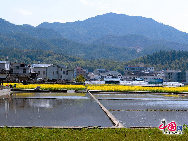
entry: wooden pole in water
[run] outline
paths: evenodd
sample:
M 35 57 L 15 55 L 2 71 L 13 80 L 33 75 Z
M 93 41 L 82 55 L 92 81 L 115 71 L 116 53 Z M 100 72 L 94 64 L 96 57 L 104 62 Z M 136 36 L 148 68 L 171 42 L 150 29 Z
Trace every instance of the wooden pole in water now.
M 124 127 L 123 124 L 120 123 L 108 110 L 101 104 L 97 98 L 94 97 L 96 96 L 92 96 L 94 95 L 90 93 L 90 91 L 87 92 L 90 94 L 90 95 L 99 105 L 109 118 L 111 120 L 115 127 L 122 128 Z

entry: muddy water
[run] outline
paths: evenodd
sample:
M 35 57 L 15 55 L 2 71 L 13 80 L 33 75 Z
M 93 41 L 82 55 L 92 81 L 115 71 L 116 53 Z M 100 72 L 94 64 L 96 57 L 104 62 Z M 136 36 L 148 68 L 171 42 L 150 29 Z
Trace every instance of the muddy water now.
M 158 127 L 161 122 L 162 119 L 166 119 L 168 122 L 175 121 L 178 125 L 188 124 L 188 97 L 177 96 L 167 95 L 145 94 L 95 94 L 95 95 L 100 101 L 116 118 L 122 122 L 124 126 L 129 127 L 141 126 L 141 127 L 145 126 Z
M 53 93 L 48 93 L 44 94 L 38 93 L 20 93 L 13 95 L 12 99 L 0 99 L 0 126 L 94 126 L 111 127 L 112 125 L 111 121 L 108 118 L 95 101 L 94 101 L 86 94 L 75 94 Z

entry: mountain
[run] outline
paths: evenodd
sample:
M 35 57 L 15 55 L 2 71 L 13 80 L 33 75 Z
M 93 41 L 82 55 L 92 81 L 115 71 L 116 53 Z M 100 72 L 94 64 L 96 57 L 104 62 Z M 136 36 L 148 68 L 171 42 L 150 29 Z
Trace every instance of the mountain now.
M 69 40 L 63 38 L 60 34 L 56 32 L 51 29 L 46 29 L 35 27 L 33 27 L 29 25 L 15 25 L 5 20 L 1 19 L 0 20 L 0 50 L 2 50 L 8 47 L 8 48 L 26 50 L 36 50 L 53 51 L 54 53 L 58 53 L 71 56 L 80 57 L 84 59 L 106 59 L 123 60 L 127 60 L 134 59 L 136 55 L 137 56 L 141 56 L 141 54 L 138 55 L 136 51 L 133 49 L 125 49 L 127 48 L 118 49 L 115 47 L 102 45 L 88 44 L 90 45 L 86 44 L 79 43 Z M 120 54 L 120 56 L 116 56 L 116 53 Z
M 25 36 L 30 36 L 30 37 L 43 39 L 56 38 L 62 38 L 60 34 L 51 29 L 37 28 L 34 27 L 29 25 L 16 25 L 9 22 L 5 20 L 0 18 L 0 34 L 9 34 L 9 35 L 17 33 L 27 35 Z
M 70 56 L 80 57 L 84 59 L 101 59 L 122 60 L 127 60 L 134 59 L 136 55 L 141 56 L 142 54 L 137 53 L 135 49 L 118 48 L 109 46 L 101 45 L 86 45 L 78 43 L 64 39 L 40 39 L 31 37 L 24 34 L 19 33 L 15 33 L 13 34 L 0 34 L 0 50 L 4 50 L 6 48 L 18 49 L 25 50 L 36 50 L 51 51 L 55 53 L 58 53 Z M 116 55 L 118 52 L 119 56 Z M 22 54 L 22 52 L 19 53 Z
M 129 35 L 121 36 L 106 36 L 97 40 L 96 40 L 92 43 L 99 46 L 100 45 L 102 45 L 111 46 L 122 49 L 123 48 L 130 49 L 134 49 L 136 50 L 138 54 L 136 55 L 143 54 L 141 55 L 149 54 L 162 50 L 188 50 L 188 45 L 178 43 L 174 42 L 172 42 L 164 40 L 153 40 L 144 36 L 131 34 L 127 34 Z
M 182 32 L 172 27 L 158 22 L 150 18 L 146 18 L 139 16 L 130 16 L 122 14 L 108 13 L 107 14 L 101 15 L 96 16 L 83 21 L 72 22 L 66 23 L 48 23 L 46 22 L 39 25 L 38 28 L 52 29 L 55 31 L 59 33 L 65 38 L 79 42 L 86 43 L 90 43 L 96 40 L 110 35 L 115 36 L 124 36 L 128 34 L 132 34 L 141 35 L 154 40 L 164 40 L 172 42 L 175 42 L 183 44 L 188 44 L 188 34 L 184 32 Z
M 106 59 L 123 60 L 127 60 L 134 59 L 137 53 L 132 49 L 124 49 L 126 48 L 119 49 L 110 46 L 89 44 L 90 45 L 78 43 L 70 40 L 65 39 L 58 33 L 50 29 L 46 29 L 33 27 L 29 25 L 15 25 L 6 21 L 2 19 L 0 19 L 0 49 L 2 50 L 6 48 L 6 47 L 15 49 L 44 50 L 49 50 L 54 52 L 55 53 L 60 53 L 66 55 L 80 57 L 86 59 Z M 116 53 L 120 54 L 120 56 L 116 56 Z M 137 55 L 140 56 L 142 55 Z
M 8 55 L 11 60 L 16 60 L 30 62 L 38 62 L 38 61 L 46 63 L 52 62 L 59 63 L 64 62 L 71 66 L 77 66 L 75 65 L 85 66 L 91 70 L 95 67 L 102 68 L 107 68 L 107 66 L 112 69 L 117 68 L 122 71 L 124 63 L 127 61 L 162 50 L 168 51 L 171 50 L 181 50 L 188 51 L 187 34 L 177 30 L 175 28 L 161 24 L 151 19 L 120 14 L 108 13 L 110 14 L 101 15 L 81 21 L 70 23 L 43 23 L 36 27 L 28 25 L 16 25 L 0 18 L 0 54 L 2 59 L 7 57 Z
M 150 55 L 147 55 L 142 57 L 128 62 L 126 65 L 133 65 L 142 64 L 142 63 L 146 65 L 147 66 L 153 66 L 157 69 L 160 70 L 164 69 L 164 70 L 168 69 L 177 70 L 188 70 L 188 51 L 178 51 L 172 50 L 170 51 L 162 51 L 156 52 Z

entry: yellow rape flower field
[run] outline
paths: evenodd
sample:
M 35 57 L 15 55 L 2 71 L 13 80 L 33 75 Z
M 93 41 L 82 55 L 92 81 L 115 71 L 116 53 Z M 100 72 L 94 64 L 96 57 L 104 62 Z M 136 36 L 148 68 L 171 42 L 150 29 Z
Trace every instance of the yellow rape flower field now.
M 72 85 L 54 84 L 32 84 L 24 85 L 21 83 L 4 83 L 4 86 L 8 85 L 12 85 L 16 84 L 16 88 L 21 89 L 33 89 L 37 87 L 38 86 L 40 86 L 40 89 L 43 90 L 60 90 L 64 89 L 71 90 L 86 90 L 84 89 L 91 90 L 109 91 L 115 91 L 119 92 L 128 91 L 142 91 L 159 92 L 169 92 L 173 93 L 178 92 L 188 92 L 188 87 L 184 86 L 186 87 L 148 87 L 136 86 L 132 86 L 114 85 L 85 85 L 87 86 L 81 85 Z
M 70 85 L 54 84 L 32 84 L 24 85 L 21 83 L 5 83 L 2 85 L 7 86 L 5 85 L 10 85 L 14 86 L 12 85 L 16 84 L 16 88 L 21 89 L 33 89 L 39 86 L 40 86 L 40 89 L 43 90 L 61 90 L 65 89 L 70 90 L 84 90 L 86 87 L 83 85 Z
M 114 85 L 90 85 L 86 88 L 89 90 L 94 90 L 109 91 L 121 91 L 119 92 L 123 91 L 121 92 L 126 91 L 143 91 L 158 92 L 173 92 L 171 93 L 176 92 L 188 92 L 188 87 L 150 87 L 134 86 L 130 86 Z

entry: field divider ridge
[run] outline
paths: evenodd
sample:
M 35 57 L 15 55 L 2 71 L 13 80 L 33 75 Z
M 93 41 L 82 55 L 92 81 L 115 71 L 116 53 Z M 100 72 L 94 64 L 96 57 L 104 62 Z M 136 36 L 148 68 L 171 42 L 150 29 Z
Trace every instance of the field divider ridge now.
M 95 96 L 89 91 L 88 90 L 89 95 L 98 103 L 101 108 L 106 114 L 109 118 L 115 127 L 122 128 L 124 128 L 123 124 L 119 122 L 120 121 L 116 119 L 114 115 L 112 115 L 110 111 L 101 104 L 97 98 L 95 98 Z

